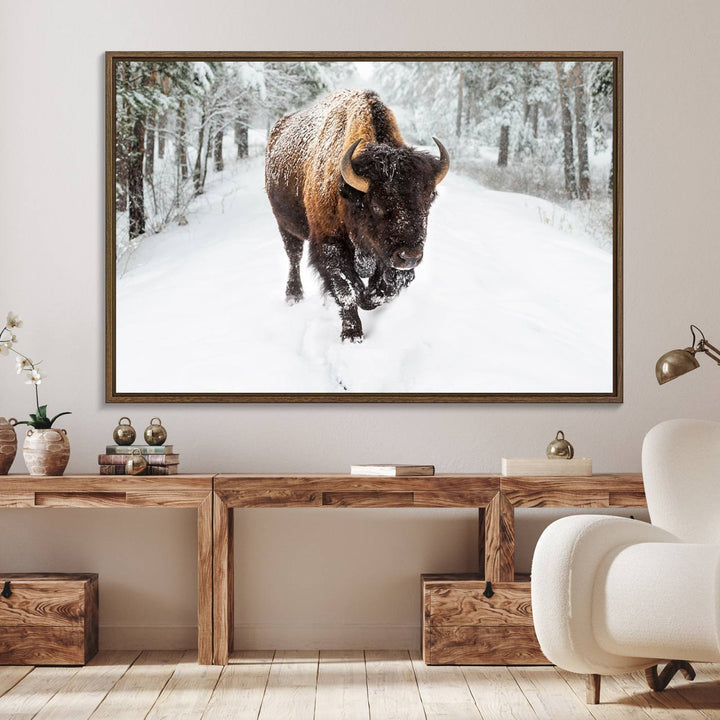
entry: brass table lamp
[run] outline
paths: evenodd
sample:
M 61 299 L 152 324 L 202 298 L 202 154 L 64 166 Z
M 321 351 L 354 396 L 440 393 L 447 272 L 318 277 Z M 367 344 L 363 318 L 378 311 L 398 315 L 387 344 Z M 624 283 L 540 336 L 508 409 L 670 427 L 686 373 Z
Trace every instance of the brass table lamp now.
M 702 331 L 696 325 L 691 325 L 692 343 L 690 347 L 672 350 L 662 355 L 657 361 L 655 371 L 658 383 L 663 384 L 700 366 L 696 356 L 697 352 L 703 352 L 720 365 L 720 351 L 707 341 Z M 697 337 L 696 332 L 701 338 Z

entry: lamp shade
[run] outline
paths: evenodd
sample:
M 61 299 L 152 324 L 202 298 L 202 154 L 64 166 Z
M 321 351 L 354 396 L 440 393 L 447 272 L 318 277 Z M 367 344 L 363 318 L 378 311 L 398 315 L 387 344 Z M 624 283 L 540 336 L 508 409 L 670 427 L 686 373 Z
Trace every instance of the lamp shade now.
M 655 370 L 658 383 L 663 384 L 699 367 L 699 363 L 695 356 L 695 351 L 691 348 L 672 350 L 662 355 L 657 361 Z

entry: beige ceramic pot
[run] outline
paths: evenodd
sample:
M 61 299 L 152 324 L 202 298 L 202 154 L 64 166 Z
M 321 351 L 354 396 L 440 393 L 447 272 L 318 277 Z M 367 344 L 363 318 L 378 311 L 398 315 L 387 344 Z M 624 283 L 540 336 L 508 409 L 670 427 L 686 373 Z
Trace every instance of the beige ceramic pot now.
M 62 475 L 68 463 L 70 454 L 70 446 L 66 431 L 62 429 L 37 429 L 30 427 L 27 432 L 23 445 L 23 454 L 28 471 L 32 476 L 57 476 Z
M 17 437 L 14 429 L 15 419 L 11 417 L 8 421 L 4 417 L 0 417 L 0 475 L 7 475 L 17 453 Z

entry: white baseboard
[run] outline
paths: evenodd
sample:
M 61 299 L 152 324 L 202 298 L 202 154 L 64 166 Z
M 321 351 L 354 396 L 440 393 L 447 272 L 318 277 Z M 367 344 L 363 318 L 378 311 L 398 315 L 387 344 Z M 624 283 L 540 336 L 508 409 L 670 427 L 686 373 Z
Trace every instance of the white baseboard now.
M 421 643 L 421 628 L 415 625 L 323 625 L 243 624 L 235 626 L 235 647 L 250 650 L 282 649 L 287 650 L 317 649 L 322 650 L 373 649 L 398 649 L 419 648 Z M 124 650 L 143 649 L 166 650 L 193 649 L 197 647 L 197 628 L 193 626 L 100 626 L 100 648 L 106 650 Z

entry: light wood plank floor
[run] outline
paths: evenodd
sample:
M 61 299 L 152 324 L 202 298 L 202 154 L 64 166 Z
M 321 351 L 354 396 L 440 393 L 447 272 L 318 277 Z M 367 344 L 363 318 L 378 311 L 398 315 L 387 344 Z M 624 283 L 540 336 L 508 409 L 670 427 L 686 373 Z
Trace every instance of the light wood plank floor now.
M 697 678 L 692 684 L 679 676 L 664 693 L 650 693 L 641 674 L 604 678 L 600 706 L 585 705 L 584 677 L 547 667 L 426 667 L 417 651 L 368 651 L 333 651 L 235 652 L 228 667 L 197 666 L 195 651 L 102 652 L 86 667 L 0 667 L 0 720 L 40 719 L 69 720 L 139 720 L 144 718 L 176 720 L 455 720 L 649 720 L 720 720 L 720 664 L 696 664 Z

